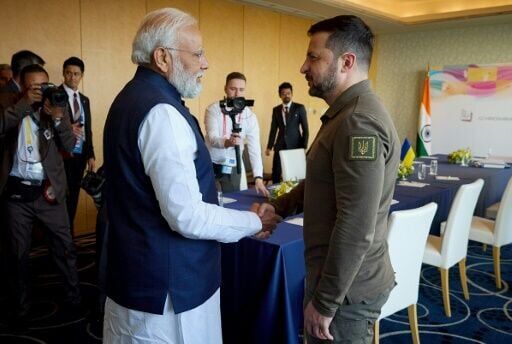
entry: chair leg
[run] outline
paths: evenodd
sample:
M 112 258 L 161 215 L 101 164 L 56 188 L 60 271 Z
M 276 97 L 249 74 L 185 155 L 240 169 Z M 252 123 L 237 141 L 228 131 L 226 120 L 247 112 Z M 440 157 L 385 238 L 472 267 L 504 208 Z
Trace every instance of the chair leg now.
M 379 342 L 379 333 L 380 329 L 379 324 L 379 320 L 377 319 L 374 323 L 374 333 L 373 344 L 378 344 Z
M 466 268 L 466 258 L 465 258 L 460 261 L 459 262 L 459 268 L 461 283 L 463 291 L 464 298 L 467 300 L 469 300 L 469 295 L 467 283 Z
M 496 287 L 499 289 L 503 288 L 502 287 L 501 275 L 500 260 L 500 247 L 494 246 L 493 247 L 493 258 L 495 275 L 495 279 Z
M 417 306 L 418 305 L 414 304 L 408 307 L 408 315 L 411 332 L 413 343 L 414 344 L 420 344 L 419 333 L 417 315 Z
M 447 317 L 451 317 L 450 297 L 449 296 L 449 269 L 447 269 L 439 268 L 441 275 L 441 283 L 443 299 L 444 309 L 445 313 Z
M 483 244 L 482 246 L 482 250 L 485 252 L 487 249 L 487 244 Z

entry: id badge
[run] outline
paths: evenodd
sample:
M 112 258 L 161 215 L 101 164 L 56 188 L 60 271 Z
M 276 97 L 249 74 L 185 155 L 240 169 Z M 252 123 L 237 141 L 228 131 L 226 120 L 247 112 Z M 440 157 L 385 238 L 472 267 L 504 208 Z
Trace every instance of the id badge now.
M 232 166 L 222 165 L 221 173 L 224 174 L 228 174 L 229 176 L 232 172 L 232 168 L 233 168 Z
M 38 162 L 39 163 L 27 163 L 26 169 L 27 175 L 29 179 L 40 180 L 44 179 L 43 172 L 43 168 L 42 163 Z
M 235 167 L 236 165 L 236 160 L 232 158 L 226 158 L 224 161 L 223 165 L 231 167 Z
M 84 142 L 82 138 L 77 138 L 76 141 L 75 145 L 73 149 L 72 153 L 77 154 L 81 154 L 82 152 L 83 144 Z

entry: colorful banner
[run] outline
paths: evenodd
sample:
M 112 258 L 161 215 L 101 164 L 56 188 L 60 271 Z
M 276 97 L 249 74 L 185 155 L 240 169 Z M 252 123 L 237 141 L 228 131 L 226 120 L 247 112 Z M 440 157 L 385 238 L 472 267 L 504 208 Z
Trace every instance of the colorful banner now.
M 440 153 L 447 153 L 462 148 L 470 148 L 475 156 L 487 156 L 487 155 L 512 157 L 512 64 L 497 64 L 495 65 L 459 65 L 434 68 L 429 71 L 430 111 L 432 139 L 431 144 L 431 154 Z

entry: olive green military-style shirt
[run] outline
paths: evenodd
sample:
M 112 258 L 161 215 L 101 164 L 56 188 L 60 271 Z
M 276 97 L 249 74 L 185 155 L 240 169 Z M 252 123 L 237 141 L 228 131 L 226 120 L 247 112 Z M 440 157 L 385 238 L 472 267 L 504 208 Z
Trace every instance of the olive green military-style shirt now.
M 304 232 L 307 285 L 306 301 L 312 300 L 314 306 L 323 315 L 332 317 L 345 299 L 349 303 L 357 303 L 374 298 L 394 285 L 394 273 L 390 262 L 386 240 L 388 214 L 394 190 L 399 161 L 400 149 L 398 137 L 390 116 L 370 87 L 368 79 L 351 86 L 341 94 L 322 117 L 322 125 L 307 155 L 306 179 L 290 192 L 272 203 L 279 215 L 286 216 L 304 210 Z

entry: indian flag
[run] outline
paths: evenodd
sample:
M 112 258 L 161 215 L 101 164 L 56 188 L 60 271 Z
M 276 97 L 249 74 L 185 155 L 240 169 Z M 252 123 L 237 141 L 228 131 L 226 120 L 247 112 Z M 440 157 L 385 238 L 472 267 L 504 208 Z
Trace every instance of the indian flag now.
M 421 104 L 418 125 L 418 131 L 416 152 L 418 157 L 425 156 L 429 156 L 431 153 L 431 118 L 430 103 L 429 82 L 429 78 L 428 73 L 424 81 L 423 94 Z

